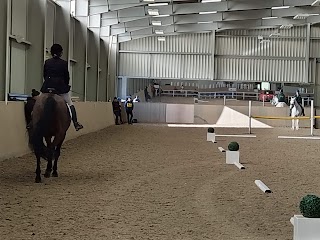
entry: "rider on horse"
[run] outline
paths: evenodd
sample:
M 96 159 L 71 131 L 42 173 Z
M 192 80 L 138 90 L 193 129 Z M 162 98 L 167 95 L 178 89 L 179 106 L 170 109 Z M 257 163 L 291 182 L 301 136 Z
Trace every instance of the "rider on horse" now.
M 283 89 L 281 89 L 277 97 L 278 98 L 278 102 L 285 102 L 286 104 L 286 98 L 283 92 Z
M 56 93 L 63 97 L 65 101 L 70 107 L 72 115 L 72 119 L 76 132 L 84 127 L 77 121 L 77 116 L 76 111 L 74 106 L 69 92 L 71 87 L 69 84 L 70 77 L 69 76 L 68 65 L 67 61 L 61 59 L 62 54 L 63 50 L 62 46 L 58 44 L 53 44 L 51 48 L 51 52 L 52 58 L 45 61 L 44 68 L 44 82 L 40 91 L 43 93 L 47 93 L 49 88 L 55 89 Z
M 300 106 L 302 110 L 302 115 L 305 116 L 304 109 L 302 105 L 302 98 L 298 89 L 296 92 L 296 100 L 297 102 Z
M 304 107 L 302 105 L 302 98 L 300 94 L 299 90 L 296 90 L 296 92 L 295 97 L 297 102 L 301 108 L 302 112 L 302 115 L 305 116 Z M 291 116 L 291 108 L 290 111 L 290 115 L 288 116 Z

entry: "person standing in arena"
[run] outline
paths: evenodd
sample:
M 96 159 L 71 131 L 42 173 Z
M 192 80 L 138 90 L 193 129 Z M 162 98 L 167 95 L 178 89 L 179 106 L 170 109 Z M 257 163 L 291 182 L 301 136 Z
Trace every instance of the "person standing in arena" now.
M 128 124 L 132 124 L 133 115 L 133 111 L 134 107 L 133 100 L 129 97 L 125 103 L 125 107 L 127 115 L 128 123 Z
M 114 114 L 116 118 L 115 120 L 115 124 L 118 125 L 120 125 L 118 120 L 119 120 L 120 117 L 120 121 L 121 125 L 123 123 L 121 115 L 121 106 L 117 98 L 118 97 L 114 97 L 114 99 L 112 103 L 113 109 Z

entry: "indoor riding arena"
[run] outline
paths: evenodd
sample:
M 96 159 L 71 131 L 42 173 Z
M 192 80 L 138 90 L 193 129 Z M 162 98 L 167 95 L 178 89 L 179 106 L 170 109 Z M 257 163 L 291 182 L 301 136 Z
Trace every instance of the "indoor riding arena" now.
M 176 0 L 0 0 L 0 240 L 29 239 L 140 240 L 320 240 L 320 164 L 319 157 L 320 131 L 319 127 L 320 111 L 320 0 Z

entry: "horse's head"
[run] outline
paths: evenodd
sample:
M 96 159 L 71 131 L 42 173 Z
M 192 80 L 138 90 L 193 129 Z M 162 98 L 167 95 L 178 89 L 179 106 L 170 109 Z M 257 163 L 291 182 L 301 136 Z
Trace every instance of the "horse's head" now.
M 295 106 L 296 101 L 296 97 L 291 97 L 290 102 L 290 107 L 291 109 L 294 105 Z

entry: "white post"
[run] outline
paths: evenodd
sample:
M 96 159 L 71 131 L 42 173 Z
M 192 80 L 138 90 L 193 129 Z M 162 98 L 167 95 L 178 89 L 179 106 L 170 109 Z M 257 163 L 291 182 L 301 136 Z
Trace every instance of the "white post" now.
M 224 107 L 226 104 L 226 96 L 224 94 Z
M 263 108 L 265 105 L 265 97 L 263 95 Z
M 314 102 L 315 101 L 311 100 L 311 114 L 310 118 L 311 126 L 311 136 L 313 136 L 313 132 L 314 120 Z
M 252 105 L 252 101 L 249 101 L 249 134 L 251 134 L 251 117 Z
M 11 65 L 10 58 L 10 38 L 9 38 L 11 31 L 11 22 L 12 24 L 11 18 L 12 14 L 11 12 L 12 4 L 12 0 L 9 0 L 7 3 L 7 25 L 6 44 L 6 70 L 5 87 L 5 100 L 6 106 L 8 103 L 8 96 L 10 89 L 10 63 Z

